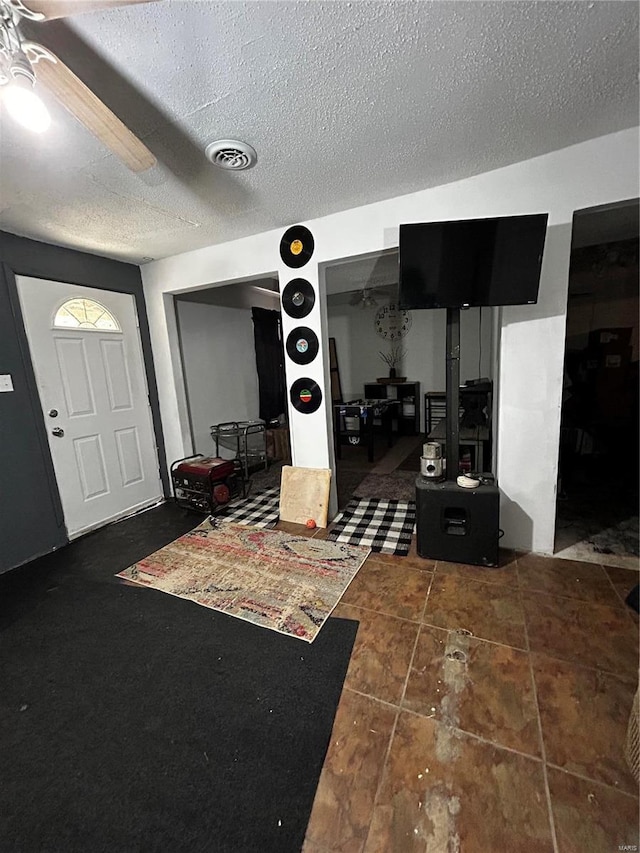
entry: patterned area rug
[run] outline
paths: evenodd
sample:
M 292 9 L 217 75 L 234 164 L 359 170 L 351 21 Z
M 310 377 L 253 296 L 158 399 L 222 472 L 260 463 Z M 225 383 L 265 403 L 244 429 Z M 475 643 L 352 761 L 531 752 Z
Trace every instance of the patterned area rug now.
M 638 557 L 640 553 L 639 544 L 639 523 L 638 518 L 634 517 L 622 521 L 613 527 L 594 534 L 588 540 L 595 552 L 605 555 L 631 555 Z
M 208 521 L 116 576 L 177 596 L 273 630 L 312 642 L 369 553 L 369 549 L 230 523 L 214 527 Z
M 280 489 L 279 485 L 267 489 L 258 494 L 250 495 L 246 498 L 239 501 L 224 509 L 214 517 L 221 522 L 230 522 L 262 528 L 275 526 L 279 518 L 279 499 Z
M 354 490 L 354 497 L 384 499 L 404 501 L 415 501 L 416 489 L 415 483 L 417 476 L 416 471 L 396 471 L 390 474 L 382 475 L 371 473 L 364 478 Z
M 576 526 L 575 530 L 582 534 L 583 538 L 567 547 L 557 549 L 554 556 L 565 559 L 599 563 L 603 565 L 624 568 L 636 571 L 640 570 L 639 547 L 639 534 L 638 517 L 620 522 L 610 528 L 591 533 L 586 529 Z M 562 542 L 561 535 L 566 531 L 560 531 L 556 538 L 556 542 Z
M 565 559 L 593 562 L 637 571 L 640 567 L 639 545 L 640 537 L 636 496 L 631 492 L 621 490 L 618 484 L 606 482 L 602 484 L 579 481 L 574 493 L 570 493 L 568 499 L 557 501 L 555 549 L 554 556 Z
M 403 556 L 408 554 L 416 518 L 416 509 L 415 502 L 407 501 L 371 499 L 355 499 L 350 502 L 345 510 L 337 519 L 329 535 L 329 540 L 359 546 L 366 546 L 373 551 Z

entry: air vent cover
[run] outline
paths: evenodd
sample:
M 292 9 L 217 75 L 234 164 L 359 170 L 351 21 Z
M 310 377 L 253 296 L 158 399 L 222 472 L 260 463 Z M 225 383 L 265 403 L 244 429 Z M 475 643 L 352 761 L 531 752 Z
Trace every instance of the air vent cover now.
M 214 165 L 226 170 L 239 171 L 251 168 L 257 161 L 257 154 L 253 147 L 246 143 L 235 140 L 218 140 L 209 144 L 205 150 L 205 155 Z

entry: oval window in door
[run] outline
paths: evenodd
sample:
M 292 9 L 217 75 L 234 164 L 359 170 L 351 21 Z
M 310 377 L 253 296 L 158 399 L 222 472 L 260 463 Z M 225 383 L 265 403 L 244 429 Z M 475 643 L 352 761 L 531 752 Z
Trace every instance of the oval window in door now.
M 53 325 L 58 328 L 78 329 L 121 332 L 121 327 L 111 312 L 98 302 L 87 298 L 73 298 L 64 302 L 57 311 L 55 315 Z

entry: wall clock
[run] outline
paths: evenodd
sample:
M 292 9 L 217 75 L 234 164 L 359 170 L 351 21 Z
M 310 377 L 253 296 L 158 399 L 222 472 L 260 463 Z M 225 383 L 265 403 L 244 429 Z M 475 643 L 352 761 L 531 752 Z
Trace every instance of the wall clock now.
M 411 313 L 395 304 L 391 303 L 379 309 L 375 316 L 374 323 L 376 333 L 385 339 L 393 341 L 398 340 L 405 336 L 408 332 L 411 326 Z

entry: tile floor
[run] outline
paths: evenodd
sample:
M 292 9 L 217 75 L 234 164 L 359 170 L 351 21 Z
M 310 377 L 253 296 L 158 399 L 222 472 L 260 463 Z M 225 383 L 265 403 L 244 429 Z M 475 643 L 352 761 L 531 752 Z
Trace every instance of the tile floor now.
M 352 583 L 333 615 L 357 619 L 360 625 L 303 849 L 304 853 L 398 853 L 424 851 L 431 853 L 603 853 L 638 844 L 638 787 L 626 765 L 622 748 L 638 674 L 638 620 L 622 600 L 639 575 L 626 569 L 504 552 L 501 568 L 490 569 L 419 559 L 414 546 L 408 558 L 372 554 Z

